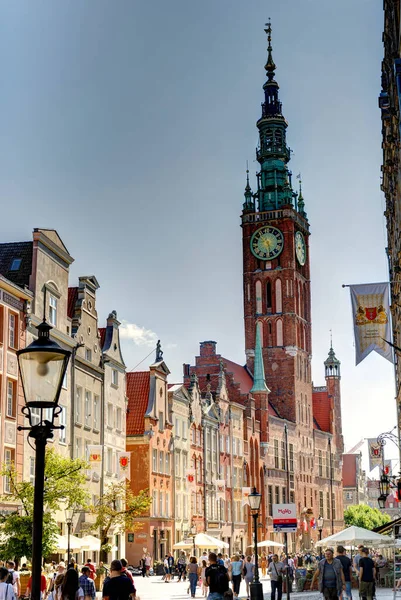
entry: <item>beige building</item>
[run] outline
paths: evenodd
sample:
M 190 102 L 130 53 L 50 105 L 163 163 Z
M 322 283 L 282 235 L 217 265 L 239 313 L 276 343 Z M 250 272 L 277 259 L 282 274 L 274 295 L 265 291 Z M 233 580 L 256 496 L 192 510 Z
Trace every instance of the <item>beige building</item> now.
M 49 441 L 49 446 L 56 447 L 59 453 L 75 458 L 89 459 L 89 445 L 102 445 L 104 458 L 99 476 L 87 472 L 87 484 L 91 502 L 96 503 L 108 484 L 118 480 L 118 453 L 125 451 L 125 421 L 126 403 L 125 366 L 122 358 L 119 336 L 119 324 L 115 311 L 108 316 L 106 328 L 99 328 L 96 306 L 96 295 L 99 285 L 94 275 L 80 277 L 78 287 L 69 287 L 69 267 L 74 261 L 56 230 L 34 229 L 32 242 L 0 244 L 0 272 L 4 273 L 9 262 L 7 274 L 20 287 L 18 303 L 13 302 L 20 311 L 25 310 L 23 302 L 32 299 L 27 308 L 26 346 L 36 338 L 36 327 L 45 317 L 52 326 L 51 336 L 62 346 L 72 352 L 59 401 L 62 410 L 58 421 L 66 428 L 54 431 L 54 438 Z M 17 456 L 24 480 L 34 478 L 35 459 L 33 450 L 24 435 L 23 450 L 19 455 L 12 448 L 5 458 Z M 92 516 L 82 511 L 76 515 L 72 528 L 75 534 L 86 533 Z M 124 553 L 124 535 L 111 531 L 112 559 Z M 15 322 L 15 327 L 20 327 L 21 343 L 25 343 L 25 324 L 22 312 Z M 55 515 L 62 533 L 66 532 L 64 510 Z M 22 420 L 20 409 L 14 419 Z M 3 309 L 4 318 L 9 314 Z

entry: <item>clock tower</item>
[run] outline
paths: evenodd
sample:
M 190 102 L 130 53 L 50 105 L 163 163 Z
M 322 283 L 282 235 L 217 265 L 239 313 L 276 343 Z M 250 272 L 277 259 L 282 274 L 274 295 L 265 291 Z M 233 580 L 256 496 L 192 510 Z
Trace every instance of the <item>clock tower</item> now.
M 261 344 L 267 385 L 270 390 L 269 399 L 279 416 L 295 422 L 302 422 L 306 429 L 312 430 L 313 424 L 312 412 L 311 353 L 311 321 L 309 243 L 309 227 L 300 180 L 298 192 L 293 191 L 291 173 L 288 167 L 291 153 L 286 141 L 287 123 L 282 113 L 282 105 L 279 99 L 279 87 L 275 77 L 276 66 L 273 59 L 271 41 L 271 26 L 269 21 L 265 30 L 268 41 L 268 55 L 265 67 L 267 79 L 263 86 L 264 96 L 261 116 L 257 122 L 259 141 L 255 156 L 260 165 L 255 194 L 250 188 L 248 170 L 242 216 L 243 246 L 243 266 L 245 337 L 247 364 L 250 371 L 254 371 L 255 340 L 257 328 Z

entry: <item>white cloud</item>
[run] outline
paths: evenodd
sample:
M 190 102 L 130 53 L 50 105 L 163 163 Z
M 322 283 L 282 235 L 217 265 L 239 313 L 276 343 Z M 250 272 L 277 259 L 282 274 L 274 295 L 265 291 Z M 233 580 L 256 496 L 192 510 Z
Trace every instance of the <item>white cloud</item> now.
M 120 334 L 121 338 L 133 341 L 135 345 L 152 347 L 156 346 L 158 338 L 155 332 L 151 330 L 147 329 L 136 324 L 123 321 L 120 330 Z

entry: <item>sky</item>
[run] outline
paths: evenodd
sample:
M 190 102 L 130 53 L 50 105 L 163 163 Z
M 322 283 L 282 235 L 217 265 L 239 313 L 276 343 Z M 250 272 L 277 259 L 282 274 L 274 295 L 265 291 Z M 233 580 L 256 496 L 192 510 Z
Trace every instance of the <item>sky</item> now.
M 160 337 L 173 382 L 182 380 L 182 363 L 193 363 L 201 340 L 216 339 L 220 354 L 244 364 L 241 236 L 240 221 L 247 159 L 254 188 L 256 167 L 255 154 L 267 44 L 263 26 L 270 16 L 273 30 L 273 51 L 284 114 L 289 122 L 287 141 L 293 150 L 290 166 L 294 174 L 301 172 L 305 202 L 311 228 L 312 315 L 313 323 L 313 377 L 315 385 L 324 385 L 324 364 L 333 331 L 333 346 L 342 364 L 343 429 L 347 450 L 364 437 L 374 437 L 396 425 L 393 366 L 375 353 L 355 368 L 349 291 L 342 284 L 388 281 L 383 195 L 380 189 L 381 123 L 377 100 L 380 90 L 383 17 L 382 3 L 375 0 L 250 0 L 191 0 L 62 0 L 0 0 L 0 64 L 2 76 L 0 152 L 1 242 L 30 240 L 33 227 L 56 228 L 75 261 L 71 269 L 70 285 L 76 285 L 79 275 L 95 274 L 100 284 L 97 303 L 101 326 L 112 309 L 122 322 L 123 352 L 128 368 L 147 369 L 154 354 L 144 360 Z M 398 455 L 394 447 L 387 457 Z

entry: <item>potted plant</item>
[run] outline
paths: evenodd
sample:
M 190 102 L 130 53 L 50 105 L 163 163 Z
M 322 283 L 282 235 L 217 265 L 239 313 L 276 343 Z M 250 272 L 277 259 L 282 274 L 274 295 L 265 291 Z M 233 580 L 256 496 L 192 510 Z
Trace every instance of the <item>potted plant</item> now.
M 96 570 L 96 576 L 94 581 L 95 585 L 96 591 L 101 591 L 103 586 L 103 584 L 106 574 L 106 569 L 103 565 L 102 567 L 98 567 Z

